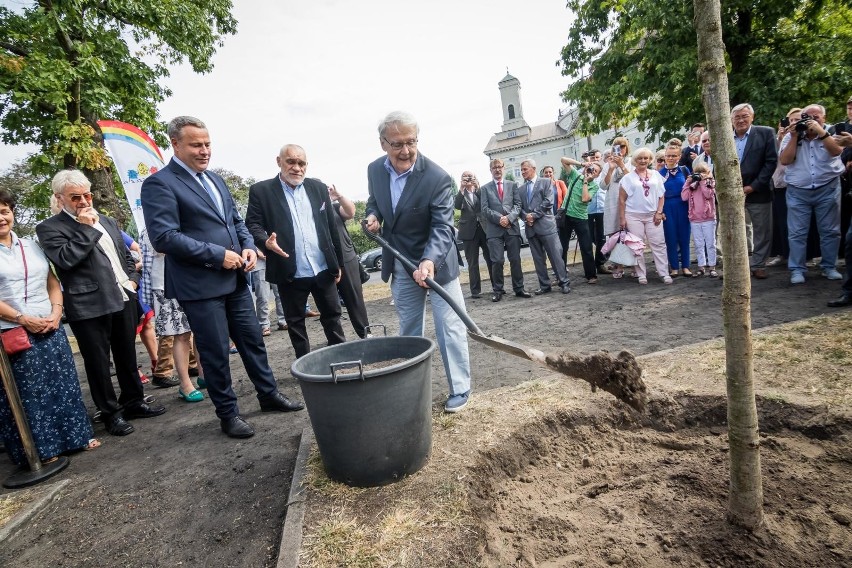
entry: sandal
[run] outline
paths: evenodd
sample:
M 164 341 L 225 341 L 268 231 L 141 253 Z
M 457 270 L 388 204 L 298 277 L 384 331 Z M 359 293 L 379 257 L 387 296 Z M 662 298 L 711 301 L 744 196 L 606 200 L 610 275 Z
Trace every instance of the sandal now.
M 646 278 L 638 278 L 638 283 L 641 285 L 647 285 L 648 282 Z
M 612 277 L 615 279 L 619 279 L 623 278 L 624 274 L 623 270 L 616 270 L 612 271 Z
M 692 277 L 695 278 L 704 276 L 705 273 L 703 269 L 698 269 L 696 272 L 692 273 Z
M 41 460 L 42 465 L 47 465 L 55 462 L 58 460 L 58 456 L 54 456 L 43 460 Z
M 675 277 L 679 276 L 678 270 L 674 269 L 670 271 L 669 275 L 674 278 Z
M 709 272 L 709 277 L 712 278 L 716 278 L 719 276 L 716 270 L 715 269 L 711 269 Z
M 270 328 L 264 328 L 262 331 L 262 336 L 266 337 L 271 335 L 271 331 Z
M 683 268 L 681 271 L 681 275 L 685 277 L 692 277 L 693 275 L 693 273 L 687 268 Z
M 90 451 L 98 448 L 102 446 L 102 442 L 96 438 L 93 438 L 88 441 L 87 445 L 82 449 L 85 451 Z

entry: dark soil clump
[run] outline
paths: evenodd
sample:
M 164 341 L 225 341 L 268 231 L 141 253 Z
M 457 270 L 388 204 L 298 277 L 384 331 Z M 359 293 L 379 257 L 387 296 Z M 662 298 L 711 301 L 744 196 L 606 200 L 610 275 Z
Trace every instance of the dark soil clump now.
M 547 355 L 547 365 L 562 374 L 583 379 L 591 384 L 593 392 L 599 388 L 612 394 L 617 398 L 638 411 L 643 412 L 647 401 L 647 389 L 642 379 L 641 368 L 632 353 L 625 351 L 621 351 L 616 358 L 604 351 L 583 358 L 571 353 L 564 353 L 558 356 Z

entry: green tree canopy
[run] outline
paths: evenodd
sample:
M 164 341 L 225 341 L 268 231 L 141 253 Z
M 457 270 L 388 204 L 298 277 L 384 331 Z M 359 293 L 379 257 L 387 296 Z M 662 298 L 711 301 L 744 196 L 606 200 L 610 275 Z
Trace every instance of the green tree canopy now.
M 701 99 L 692 2 L 668 3 L 651 0 L 568 0 L 567 7 L 577 15 L 569 31 L 569 41 L 562 51 L 563 76 L 577 77 L 563 94 L 564 100 L 578 104 L 582 130 L 591 132 L 621 127 L 636 119 L 640 127 L 666 138 L 697 122 L 706 122 Z M 732 106 L 747 101 L 756 108 L 756 122 L 774 126 L 790 107 L 814 103 L 826 105 L 829 119 L 841 120 L 846 100 L 852 92 L 852 9 L 847 0 L 722 0 L 722 27 Z
M 110 174 L 104 171 L 109 163 L 102 146 L 97 120 L 112 119 L 128 122 L 151 134 L 162 147 L 168 146 L 164 124 L 159 121 L 157 105 L 172 93 L 158 81 L 169 75 L 167 66 L 187 61 L 196 72 L 203 73 L 212 70 L 212 56 L 224 37 L 236 32 L 236 22 L 230 13 L 231 0 L 38 0 L 14 9 L 0 7 L 0 122 L 0 140 L 7 144 L 36 143 L 42 152 L 34 161 L 35 170 L 47 174 L 60 165 L 85 169 L 92 178 L 97 205 L 114 199 Z

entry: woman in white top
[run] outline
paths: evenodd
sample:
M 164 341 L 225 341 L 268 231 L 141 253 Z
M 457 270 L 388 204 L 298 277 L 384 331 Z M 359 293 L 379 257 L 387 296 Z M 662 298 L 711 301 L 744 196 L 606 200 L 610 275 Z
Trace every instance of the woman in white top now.
M 656 269 L 665 284 L 672 284 L 672 279 L 669 275 L 669 267 L 663 227 L 664 179 L 651 165 L 654 154 L 649 148 L 641 148 L 634 153 L 632 164 L 634 169 L 621 179 L 619 194 L 619 217 L 621 227 L 646 240 L 651 249 Z M 637 259 L 636 272 L 640 284 L 647 284 L 647 275 L 644 257 L 640 255 Z

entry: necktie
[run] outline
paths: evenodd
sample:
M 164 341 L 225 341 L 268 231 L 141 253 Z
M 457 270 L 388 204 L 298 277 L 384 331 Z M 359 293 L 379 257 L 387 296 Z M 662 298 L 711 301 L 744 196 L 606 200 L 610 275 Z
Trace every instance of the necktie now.
M 222 205 L 220 201 L 221 198 L 214 190 L 210 185 L 204 175 L 200 172 L 196 174 L 199 180 L 206 191 L 210 197 L 217 209 L 220 215 L 224 216 L 223 209 Z
M 498 197 L 502 203 L 504 195 L 503 190 L 503 186 L 502 181 L 498 181 L 497 183 L 498 193 Z
M 530 181 L 527 181 L 526 184 L 527 194 L 528 200 L 528 204 L 531 203 L 532 191 L 532 185 Z

